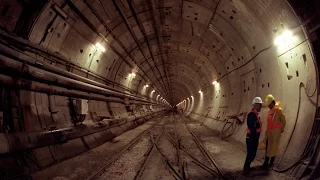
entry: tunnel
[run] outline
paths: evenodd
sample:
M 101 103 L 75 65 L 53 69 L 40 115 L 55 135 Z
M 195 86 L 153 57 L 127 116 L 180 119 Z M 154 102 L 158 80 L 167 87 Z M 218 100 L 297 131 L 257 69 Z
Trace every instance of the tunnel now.
M 320 175 L 318 92 L 318 60 L 320 44 L 318 39 L 320 23 L 319 2 L 314 0 L 106 0 L 0 0 L 0 173 L 0 179 L 68 180 L 95 179 L 244 179 L 241 173 L 246 156 L 247 118 L 252 106 L 253 97 L 260 97 L 264 102 L 267 95 L 272 94 L 283 110 L 286 122 L 273 169 L 254 176 L 253 179 L 317 179 Z M 259 113 L 262 123 L 260 141 L 266 137 L 268 105 L 264 103 Z M 265 158 L 265 150 L 258 150 L 253 164 L 261 165 Z

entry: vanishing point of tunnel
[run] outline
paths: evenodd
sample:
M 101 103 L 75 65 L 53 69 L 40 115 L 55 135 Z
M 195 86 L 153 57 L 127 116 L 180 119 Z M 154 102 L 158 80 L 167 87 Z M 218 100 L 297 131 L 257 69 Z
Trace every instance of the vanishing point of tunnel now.
M 320 179 L 320 115 L 318 111 L 320 40 L 320 1 L 316 0 L 0 0 L 0 180 L 123 180 L 144 179 L 149 180 L 166 179 L 190 180 L 201 179 Z

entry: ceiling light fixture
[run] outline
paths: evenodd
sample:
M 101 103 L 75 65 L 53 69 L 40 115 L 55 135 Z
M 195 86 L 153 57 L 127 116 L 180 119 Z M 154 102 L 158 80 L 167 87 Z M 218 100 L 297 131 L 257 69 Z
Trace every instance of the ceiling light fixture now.
M 133 72 L 129 74 L 132 78 L 135 78 L 136 76 L 137 75 Z
M 105 48 L 99 43 L 97 43 L 95 44 L 98 49 L 103 52 L 105 52 Z
M 280 44 L 285 42 L 289 42 L 291 39 L 293 35 L 291 31 L 287 30 L 286 30 L 274 40 L 274 45 L 278 46 Z
M 218 83 L 217 81 L 213 81 L 212 84 L 215 85 Z

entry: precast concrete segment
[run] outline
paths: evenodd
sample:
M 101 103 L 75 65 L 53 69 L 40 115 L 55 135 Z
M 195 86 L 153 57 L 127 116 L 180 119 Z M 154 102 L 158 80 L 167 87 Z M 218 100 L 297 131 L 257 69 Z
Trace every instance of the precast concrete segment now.
M 8 49 L 2 48 L 1 57 L 5 55 L 6 51 L 11 49 L 10 56 L 16 56 L 14 49 L 33 57 L 31 61 L 19 60 L 21 64 L 8 68 L 3 65 L 2 72 L 13 70 L 0 78 L 5 86 L 3 92 L 25 89 L 37 89 L 37 98 L 20 97 L 23 103 L 23 112 L 21 121 L 34 122 L 26 114 L 38 117 L 39 121 L 47 119 L 50 126 L 61 125 L 56 122 L 51 123 L 50 117 L 54 115 L 47 112 L 46 93 L 53 92 L 57 95 L 71 96 L 79 98 L 93 98 L 102 103 L 109 103 L 112 99 L 104 95 L 114 96 L 113 112 L 118 115 L 125 116 L 131 112 L 130 107 L 123 105 L 121 98 L 125 96 L 138 99 L 129 102 L 154 103 L 163 103 L 159 96 L 168 97 L 172 106 L 177 105 L 191 118 L 200 121 L 203 125 L 224 134 L 230 115 L 250 112 L 252 98 L 259 95 L 262 99 L 271 93 L 279 100 L 287 118 L 287 127 L 282 135 L 280 147 L 276 162 L 279 170 L 285 170 L 289 167 L 297 167 L 295 173 L 298 177 L 315 171 L 319 165 L 316 144 L 318 131 L 318 114 L 315 118 L 318 107 L 318 72 L 316 59 L 318 55 L 312 46 L 316 38 L 310 32 L 315 33 L 318 26 L 310 28 L 309 22 L 300 22 L 306 15 L 297 16 L 290 4 L 295 0 L 257 0 L 253 1 L 247 0 L 224 1 L 220 0 L 204 1 L 185 0 L 181 1 L 165 0 L 104 1 L 100 0 L 50 1 L 37 9 L 38 17 L 33 17 L 26 2 L 24 7 L 19 0 L 1 1 L 3 17 L 0 21 L 1 28 L 16 36 L 23 34 L 25 38 L 24 43 L 10 42 L 13 38 L 7 38 L 0 42 Z M 243 124 L 232 124 L 231 131 L 225 135 L 226 140 L 233 139 L 245 148 L 245 120 Z M 63 84 L 65 88 L 49 86 L 34 73 L 43 68 L 47 68 L 49 81 Z M 44 54 L 54 60 L 60 57 L 65 63 L 52 63 L 53 68 L 49 70 L 50 64 L 41 64 Z M 60 117 L 66 120 L 64 126 L 68 123 L 68 107 L 61 102 Z M 5 124 L 10 118 L 5 107 L 0 106 L 0 114 L 4 111 Z M 103 86 L 104 79 L 114 83 L 115 89 Z M 94 46 L 98 41 L 105 48 L 104 53 L 98 51 Z M 137 69 L 137 79 L 132 79 L 126 75 Z M 265 105 L 260 113 L 262 119 L 266 119 L 267 106 Z M 15 80 L 8 76 L 8 74 L 17 76 L 34 75 Z M 21 71 L 24 61 L 32 73 Z M 15 94 L 10 92 L 0 100 L 4 102 L 10 102 L 9 94 Z M 99 111 L 99 105 L 90 105 L 91 111 Z M 146 90 L 143 86 L 147 83 L 154 88 Z M 68 61 L 79 68 L 68 67 Z M 260 159 L 265 155 L 259 152 L 256 158 Z M 289 36 L 282 37 L 284 32 L 291 32 Z M 266 121 L 263 121 L 263 131 L 266 131 Z M 31 18 L 24 17 L 28 11 Z M 212 85 L 212 81 L 217 81 L 217 85 Z M 19 107 L 19 102 L 11 102 Z M 179 166 L 179 176 L 183 175 Z M 42 124 L 40 128 L 49 128 Z M 17 112 L 13 117 L 20 117 Z M 79 88 L 66 89 L 72 86 Z M 10 60 L 1 62 L 8 64 Z M 146 57 L 149 52 L 152 57 Z M 0 131 L 6 131 L 4 126 Z M 304 1 L 300 4 L 311 2 Z

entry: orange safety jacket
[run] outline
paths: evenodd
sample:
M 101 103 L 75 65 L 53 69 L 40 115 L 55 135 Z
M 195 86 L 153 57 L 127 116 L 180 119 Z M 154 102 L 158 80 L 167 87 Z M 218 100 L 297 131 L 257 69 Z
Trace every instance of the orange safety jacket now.
M 268 114 L 267 121 L 267 130 L 276 129 L 281 128 L 282 124 L 281 126 L 281 123 L 274 123 L 274 120 L 278 111 L 278 109 L 276 106 L 273 114 L 272 116 L 270 113 L 270 109 L 268 109 L 268 113 L 267 116 Z
M 250 112 L 256 113 L 255 114 L 257 118 L 257 121 L 260 125 L 260 127 L 256 129 L 256 132 L 259 133 L 262 131 L 262 123 L 260 117 L 258 113 L 255 109 L 252 109 Z M 250 130 L 248 126 L 247 127 L 247 133 L 250 134 Z

